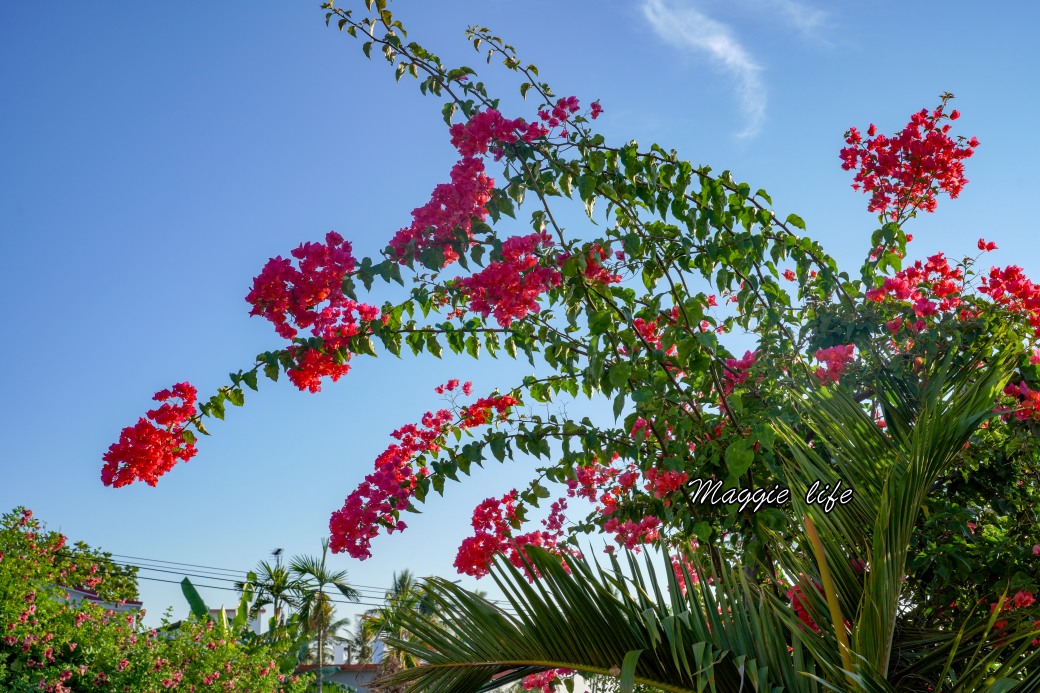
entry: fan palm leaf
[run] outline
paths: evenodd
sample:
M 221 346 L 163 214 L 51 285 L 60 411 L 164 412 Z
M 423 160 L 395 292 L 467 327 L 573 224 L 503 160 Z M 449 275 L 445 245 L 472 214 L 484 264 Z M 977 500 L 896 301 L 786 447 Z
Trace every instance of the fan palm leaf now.
M 978 426 L 992 414 L 993 403 L 1013 371 L 1019 351 L 994 348 L 995 340 L 962 349 L 953 344 L 915 381 L 882 373 L 875 388 L 889 426 L 883 431 L 853 397 L 839 387 L 794 393 L 803 418 L 797 429 L 778 421 L 775 427 L 787 450 L 783 460 L 797 525 L 793 542 L 764 530 L 780 574 L 803 584 L 802 598 L 819 631 L 805 626 L 773 585 L 753 584 L 738 562 L 696 566 L 699 583 L 684 568 L 688 591 L 684 596 L 669 563 L 665 563 L 667 594 L 662 590 L 649 555 L 641 564 L 630 554 L 627 572 L 613 555 L 609 567 L 528 547 L 523 570 L 499 559 L 491 572 L 517 615 L 511 615 L 450 582 L 434 578 L 427 583 L 439 620 L 410 611 L 399 615 L 410 636 L 389 642 L 424 663 L 392 677 L 415 691 L 485 691 L 547 669 L 558 668 L 621 676 L 623 691 L 638 682 L 667 691 L 710 691 L 714 693 L 857 691 L 892 693 L 899 691 L 1017 691 L 1035 693 L 1040 672 L 1040 650 L 1029 652 L 1030 633 L 993 637 L 994 612 L 988 619 L 968 618 L 958 632 L 902 630 L 899 618 L 908 549 L 922 505 L 936 478 L 945 473 Z M 813 483 L 836 485 L 839 481 L 855 490 L 851 499 L 827 512 L 804 496 Z M 529 584 L 527 574 L 541 576 Z

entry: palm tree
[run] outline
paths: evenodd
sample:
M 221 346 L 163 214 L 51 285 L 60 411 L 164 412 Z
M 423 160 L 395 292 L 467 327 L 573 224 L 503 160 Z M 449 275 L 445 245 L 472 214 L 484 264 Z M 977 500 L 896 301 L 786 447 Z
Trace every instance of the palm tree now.
M 917 382 L 882 373 L 875 386 L 889 428 L 883 431 L 852 396 L 837 387 L 797 393 L 802 422 L 797 430 L 778 420 L 775 431 L 787 446 L 784 465 L 798 526 L 793 543 L 769 533 L 771 553 L 782 574 L 800 586 L 803 614 L 797 615 L 775 585 L 754 583 L 738 560 L 697 563 L 698 585 L 684 567 L 686 595 L 666 562 L 667 595 L 661 589 L 649 554 L 642 564 L 630 553 L 626 570 L 614 555 L 606 568 L 567 555 L 563 558 L 535 548 L 528 548 L 528 570 L 535 568 L 543 577 L 529 585 L 524 571 L 500 560 L 492 573 L 518 615 L 512 616 L 444 579 L 428 579 L 426 595 L 448 624 L 405 611 L 397 617 L 409 633 L 390 642 L 424 664 L 400 671 L 392 681 L 423 691 L 486 691 L 553 667 L 619 677 L 622 692 L 638 683 L 669 691 L 851 691 L 889 693 L 932 690 L 955 693 L 1040 690 L 1040 650 L 1029 645 L 1036 632 L 993 633 L 999 609 L 987 617 L 966 617 L 957 631 L 913 629 L 900 618 L 909 544 L 928 492 L 954 461 L 979 425 L 993 415 L 993 403 L 1016 366 L 1017 354 L 988 342 L 971 345 L 971 354 L 952 348 Z M 827 513 L 804 499 L 813 482 L 834 484 L 839 479 L 856 490 L 852 501 Z
M 322 608 L 327 610 L 327 614 L 322 616 L 325 634 L 325 648 L 319 657 L 320 642 L 316 637 L 308 643 L 307 651 L 301 663 L 306 664 L 320 664 L 333 661 L 334 656 L 333 649 L 334 645 L 345 645 L 349 650 L 351 639 L 351 633 L 341 634 L 348 630 L 350 623 L 350 619 L 345 617 L 336 620 L 332 604 L 326 601 L 327 606 Z
M 321 559 L 308 556 L 297 556 L 292 559 L 290 567 L 296 583 L 295 591 L 298 607 L 298 613 L 305 628 L 317 636 L 317 691 L 323 693 L 323 675 L 322 670 L 325 660 L 326 642 L 328 638 L 330 625 L 334 623 L 334 606 L 332 602 L 332 595 L 337 592 L 350 601 L 357 602 L 360 594 L 347 582 L 347 570 L 333 571 L 327 565 L 329 543 L 328 539 L 323 539 Z
M 348 663 L 357 664 L 365 664 L 370 663 L 374 652 L 373 645 L 373 638 L 363 619 L 358 620 L 353 631 L 348 638 L 346 645 Z
M 408 635 L 401 622 L 402 614 L 414 614 L 424 617 L 432 617 L 434 613 L 433 606 L 424 584 L 420 583 L 409 569 L 405 569 L 398 573 L 394 573 L 391 588 L 385 595 L 383 607 L 367 611 L 363 617 L 364 627 L 370 638 L 388 638 L 407 639 Z M 388 668 L 395 670 L 418 665 L 418 661 L 406 651 L 396 648 L 388 648 L 384 654 L 384 662 Z
M 285 625 L 285 610 L 294 606 L 294 598 L 298 591 L 295 577 L 290 569 L 279 564 L 272 566 L 268 561 L 261 561 L 249 582 L 255 593 L 255 598 L 250 610 L 250 616 L 256 616 L 263 607 L 270 605 L 273 609 L 273 615 L 269 622 L 269 632 L 272 637 L 279 637 L 279 628 Z M 245 583 L 240 582 L 235 585 L 240 591 L 244 589 Z
M 410 570 L 406 569 L 394 574 L 391 587 L 385 594 L 383 607 L 370 610 L 362 616 L 362 626 L 370 640 L 382 639 L 385 646 L 383 657 L 380 663 L 380 678 L 388 679 L 404 669 L 418 666 L 421 662 L 406 649 L 390 645 L 395 640 L 407 640 L 410 636 L 404 625 L 406 616 L 415 616 L 428 619 L 435 618 L 434 608 L 424 584 L 417 580 Z M 388 693 L 399 693 L 403 687 L 389 685 L 380 689 Z

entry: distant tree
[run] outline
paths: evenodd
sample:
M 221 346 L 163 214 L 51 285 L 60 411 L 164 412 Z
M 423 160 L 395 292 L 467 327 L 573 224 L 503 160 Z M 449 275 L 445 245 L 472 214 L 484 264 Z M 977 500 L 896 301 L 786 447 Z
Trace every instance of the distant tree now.
M 256 579 L 251 581 L 255 594 L 254 602 L 251 607 L 251 615 L 257 616 L 265 606 L 272 606 L 273 612 L 270 622 L 270 632 L 277 633 L 277 626 L 285 626 L 286 611 L 294 606 L 294 600 L 298 593 L 297 578 L 289 568 L 279 564 L 273 565 L 266 561 L 261 561 L 254 573 Z M 240 582 L 235 584 L 241 591 L 246 583 Z
M 344 570 L 334 571 L 328 567 L 327 562 L 329 547 L 329 541 L 325 538 L 322 542 L 321 559 L 309 556 L 297 556 L 292 559 L 290 568 L 294 576 L 295 589 L 300 618 L 306 629 L 316 635 L 316 646 L 318 671 L 317 678 L 317 691 L 321 693 L 323 689 L 323 676 L 321 670 L 325 663 L 325 654 L 331 626 L 334 622 L 334 609 L 332 598 L 334 594 L 338 594 L 350 601 L 358 602 L 359 594 L 347 581 L 348 573 Z

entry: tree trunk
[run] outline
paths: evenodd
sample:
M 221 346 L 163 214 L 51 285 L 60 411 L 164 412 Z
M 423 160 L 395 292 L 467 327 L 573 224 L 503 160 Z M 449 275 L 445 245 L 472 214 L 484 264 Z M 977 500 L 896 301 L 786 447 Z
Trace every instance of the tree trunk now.
M 323 627 L 319 627 L 319 638 L 318 661 L 317 688 L 318 693 L 323 693 L 323 673 L 322 671 L 324 663 L 323 659 L 325 640 L 325 632 Z

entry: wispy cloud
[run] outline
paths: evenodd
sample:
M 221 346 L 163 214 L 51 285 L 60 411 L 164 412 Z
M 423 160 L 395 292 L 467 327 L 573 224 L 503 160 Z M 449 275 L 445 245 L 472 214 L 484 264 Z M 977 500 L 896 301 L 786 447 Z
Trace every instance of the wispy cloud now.
M 761 77 L 762 68 L 754 62 L 750 55 L 735 37 L 728 26 L 710 18 L 686 2 L 671 0 L 643 0 L 642 8 L 645 16 L 656 33 L 665 40 L 680 47 L 705 53 L 724 70 L 732 75 L 736 81 L 736 91 L 745 120 L 745 128 L 736 135 L 741 138 L 751 138 L 759 133 L 765 118 L 767 96 Z M 789 0 L 778 0 L 783 3 Z
M 827 42 L 822 32 L 829 22 L 829 16 L 827 12 L 805 5 L 794 0 L 753 0 L 754 3 L 766 8 L 771 8 L 775 9 L 780 18 L 792 26 L 805 37 Z

